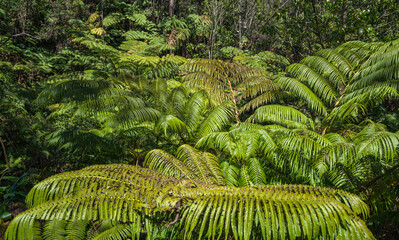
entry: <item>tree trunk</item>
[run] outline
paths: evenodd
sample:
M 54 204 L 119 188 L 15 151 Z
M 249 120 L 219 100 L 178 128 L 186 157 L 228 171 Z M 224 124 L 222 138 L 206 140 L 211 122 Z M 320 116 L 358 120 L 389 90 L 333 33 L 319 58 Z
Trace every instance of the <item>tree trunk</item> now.
M 175 4 L 175 0 L 169 0 L 169 14 L 170 18 L 173 18 L 174 14 Z
M 242 49 L 242 31 L 243 31 L 242 27 L 243 23 L 242 18 L 242 0 L 239 0 L 238 3 L 238 30 L 237 28 L 238 36 L 238 43 L 239 49 Z
M 316 4 L 314 0 L 311 1 L 313 2 L 311 2 L 313 10 L 315 23 L 316 31 L 315 31 L 317 36 L 319 40 L 319 42 L 322 48 L 325 48 L 323 42 L 321 35 L 321 32 L 320 25 L 318 17 L 316 8 Z
M 8 159 L 8 158 L 5 146 L 1 138 L 0 139 L 0 143 L 2 147 L 5 160 L 7 168 L 8 169 L 10 169 L 10 165 Z

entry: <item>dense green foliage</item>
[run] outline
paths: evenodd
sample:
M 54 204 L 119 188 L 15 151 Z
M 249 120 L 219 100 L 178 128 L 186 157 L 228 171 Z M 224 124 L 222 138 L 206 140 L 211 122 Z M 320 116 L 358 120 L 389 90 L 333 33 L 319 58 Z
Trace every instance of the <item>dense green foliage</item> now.
M 399 233 L 399 45 L 398 2 L 391 0 L 372 1 L 238 0 L 179 1 L 175 0 L 130 1 L 126 0 L 0 0 L 0 239 L 4 234 L 9 239 L 196 239 L 204 238 L 251 239 L 394 239 Z

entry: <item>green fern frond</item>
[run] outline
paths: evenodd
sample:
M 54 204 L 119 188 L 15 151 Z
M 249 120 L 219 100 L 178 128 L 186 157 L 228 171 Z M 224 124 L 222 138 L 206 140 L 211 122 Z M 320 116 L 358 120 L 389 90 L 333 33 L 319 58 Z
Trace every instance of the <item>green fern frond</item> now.
M 362 221 L 356 217 L 353 218 L 347 222 L 347 228 L 341 229 L 341 224 L 351 211 L 347 206 L 330 197 L 325 196 L 321 197 L 325 203 L 320 206 L 320 201 L 302 192 L 299 199 L 295 198 L 295 193 L 288 191 L 279 192 L 282 188 L 275 189 L 271 187 L 246 187 L 241 189 L 241 194 L 237 196 L 235 192 L 230 192 L 232 201 L 226 202 L 218 199 L 223 199 L 223 192 L 219 192 L 221 188 L 206 188 L 207 194 L 202 194 L 201 200 L 197 199 L 195 204 L 183 210 L 181 226 L 185 226 L 185 237 L 191 238 L 194 231 L 198 231 L 198 236 L 217 236 L 217 233 L 223 232 L 226 237 L 231 234 L 236 239 L 251 239 L 257 232 L 264 239 L 271 237 L 283 239 L 289 238 L 293 238 L 298 235 L 310 239 L 320 237 L 327 238 L 344 234 L 344 238 L 362 239 L 373 238 L 372 234 L 367 229 Z M 186 196 L 195 197 L 195 189 L 194 189 Z M 266 219 L 266 221 L 253 222 L 255 218 Z M 333 220 L 325 223 L 326 219 Z M 228 186 L 222 189 L 229 190 Z M 268 198 L 273 195 L 277 198 Z M 290 189 L 296 189 L 292 185 Z M 220 214 L 223 210 L 226 214 Z M 339 214 L 338 212 L 345 213 L 344 215 Z M 320 207 L 315 208 L 317 203 Z M 357 230 L 361 228 L 364 232 Z M 332 232 L 336 234 L 328 235 Z M 276 224 L 280 227 L 275 228 Z
M 199 138 L 205 136 L 210 133 L 213 132 L 217 132 L 221 130 L 227 125 L 228 125 L 233 117 L 234 108 L 234 104 L 231 102 L 224 102 L 218 106 L 213 110 L 209 114 L 204 120 L 202 124 L 199 127 L 198 132 Z
M 360 115 L 365 114 L 367 110 L 383 101 L 388 98 L 398 97 L 398 93 L 394 88 L 390 87 L 378 87 L 364 93 L 358 94 L 360 95 L 355 94 L 349 95 L 342 99 L 343 104 L 338 107 L 333 109 L 329 116 L 324 121 L 329 122 L 339 121 L 339 123 L 346 122 L 352 122 L 356 120 Z
M 288 95 L 284 92 L 280 91 L 277 92 L 266 92 L 258 96 L 247 103 L 240 109 L 240 113 L 242 113 L 248 111 L 252 109 L 253 110 L 257 109 L 258 107 L 267 104 L 274 103 L 282 99 Z
M 254 186 L 255 185 L 265 185 L 267 184 L 267 180 L 266 175 L 263 170 L 263 167 L 260 162 L 257 158 L 250 158 L 248 161 L 247 166 L 248 164 L 248 172 L 250 179 Z
M 129 53 L 138 54 L 142 55 L 145 51 L 146 48 L 148 48 L 148 44 L 146 42 L 133 40 L 129 40 L 122 42 L 121 45 L 120 44 L 119 49 L 127 51 Z
M 373 83 L 366 84 L 365 86 L 361 86 L 361 88 L 357 90 L 350 89 L 350 93 L 346 94 L 341 100 L 340 102 L 346 102 L 357 96 L 370 92 L 376 93 L 378 95 L 381 90 L 385 90 L 386 88 L 390 88 L 395 89 L 398 93 L 399 89 L 399 80 L 388 80 L 390 81 L 386 81 Z M 354 84 L 359 83 L 356 87 L 364 83 L 360 81 L 356 82 L 351 86 L 356 86 Z M 388 95 L 387 98 L 393 98 L 396 96 L 394 95 Z
M 178 148 L 177 154 L 177 158 L 181 160 L 199 179 L 208 184 L 213 184 L 224 185 L 225 182 L 222 176 L 220 168 L 217 159 L 212 154 L 204 152 L 200 152 L 200 151 L 188 145 L 183 145 Z
M 125 128 L 130 128 L 135 126 L 139 123 L 145 122 L 148 121 L 154 121 L 158 119 L 161 115 L 161 114 L 158 110 L 151 108 L 140 108 L 136 109 L 128 109 L 119 111 L 114 115 L 108 117 L 106 122 L 106 126 L 111 127 L 117 128 L 118 127 Z
M 149 31 L 153 31 L 156 29 L 156 25 L 152 22 L 148 20 L 146 16 L 143 14 L 139 14 L 135 13 L 131 15 L 126 15 L 125 17 L 133 22 L 134 22 L 135 25 L 143 28 Z
M 200 123 L 200 118 L 201 120 L 203 114 L 202 113 L 206 110 L 209 105 L 209 101 L 207 93 L 204 91 L 196 91 L 189 99 L 185 106 L 184 112 L 185 112 L 186 119 L 185 121 L 189 129 L 194 130 Z
M 380 159 L 384 159 L 392 161 L 397 154 L 397 149 L 399 145 L 399 135 L 395 133 L 389 132 L 366 132 L 362 133 L 361 131 L 352 141 L 357 145 L 357 153 L 359 158 L 364 156 L 371 155 L 376 157 Z
M 49 105 L 51 104 L 69 101 L 79 101 L 96 100 L 100 92 L 102 96 L 124 96 L 129 95 L 127 91 L 122 89 L 122 86 L 111 83 L 109 81 L 101 80 L 94 81 L 90 80 L 66 80 L 47 87 L 41 92 L 35 102 L 36 104 L 41 105 Z
M 137 230 L 129 224 L 118 224 L 113 227 L 99 234 L 92 239 L 93 240 L 112 240 L 116 239 L 120 240 L 127 239 L 139 239 L 138 234 L 139 236 L 140 232 L 136 233 L 131 231 Z
M 324 147 L 318 152 L 316 157 L 315 166 L 321 174 L 325 173 L 327 171 L 333 171 L 336 164 L 341 163 L 347 165 L 352 163 L 357 160 L 357 156 L 356 147 L 353 143 L 349 143 L 343 142 L 345 143 L 339 143 Z
M 168 132 L 169 128 L 173 133 L 181 134 L 188 131 L 187 128 L 186 124 L 183 122 L 178 118 L 172 115 L 164 115 L 160 117 L 156 126 L 156 128 L 159 132 L 161 130 L 163 131 L 165 136 L 169 136 Z
M 103 26 L 105 27 L 109 27 L 113 25 L 117 24 L 124 20 L 126 18 L 120 13 L 112 13 L 107 16 L 106 16 L 102 22 Z
M 7 239 L 32 239 L 33 226 L 35 219 L 44 220 L 93 220 L 97 219 L 118 221 L 122 223 L 132 223 L 132 231 L 140 233 L 144 223 L 153 219 L 171 219 L 178 208 L 180 217 L 176 226 L 188 238 L 195 236 L 199 238 L 205 237 L 232 236 L 236 239 L 247 240 L 260 235 L 263 239 L 272 238 L 332 238 L 341 236 L 346 239 L 375 239 L 364 223 L 356 214 L 368 214 L 368 208 L 357 196 L 340 190 L 297 185 L 265 186 L 237 188 L 231 187 L 221 187 L 178 180 L 137 166 L 119 165 L 93 166 L 77 171 L 56 175 L 36 185 L 29 195 L 30 202 L 39 204 L 19 215 L 13 220 L 6 232 Z M 54 190 L 58 192 L 58 199 L 54 200 Z M 51 196 L 47 193 L 52 192 Z
M 349 62 L 347 58 L 346 58 L 336 50 L 334 49 L 323 49 L 318 51 L 316 55 L 324 58 L 335 65 L 348 79 L 352 77 L 354 69 L 354 66 Z
M 332 111 L 324 120 L 327 126 L 338 126 L 343 123 L 351 123 L 355 122 L 358 118 L 360 116 L 365 114 L 367 110 L 366 106 L 360 103 L 346 103 L 341 106 L 338 107 L 333 109 Z
M 391 66 L 383 67 L 377 70 L 371 69 L 371 71 L 369 74 L 362 72 L 361 73 L 355 76 L 360 76 L 358 80 L 352 84 L 350 90 L 354 90 L 359 89 L 363 87 L 366 87 L 374 83 L 378 83 L 383 81 L 387 81 L 399 78 L 399 75 L 397 71 L 398 67 L 398 65 L 393 65 Z M 360 78 L 361 75 L 365 75 L 361 77 Z
M 65 239 L 66 233 L 67 220 L 54 220 L 52 221 L 48 221 L 44 226 L 42 235 L 44 240 L 52 240 Z
M 238 181 L 240 174 L 240 169 L 236 164 L 232 162 L 230 163 L 226 161 L 224 161 L 220 164 L 222 171 L 223 175 L 226 180 L 226 185 L 228 186 L 235 187 L 233 186 L 238 187 L 239 185 Z
M 300 62 L 308 66 L 317 72 L 321 75 L 326 78 L 331 82 L 335 89 L 339 89 L 340 86 L 343 85 L 345 86 L 348 80 L 345 76 L 340 70 L 327 60 L 321 57 L 315 56 L 310 56 L 305 58 Z
M 196 174 L 180 160 L 176 158 L 172 155 L 162 150 L 154 149 L 149 152 L 146 156 L 144 165 L 151 169 L 155 170 L 163 174 L 168 175 L 174 177 L 178 179 L 187 179 L 196 180 L 197 178 Z
M 360 61 L 360 62 L 365 60 L 366 59 L 376 50 L 384 44 L 380 42 L 370 43 L 359 41 L 351 41 L 345 43 L 341 45 L 337 48 L 338 51 L 344 53 L 346 56 L 346 52 L 349 51 L 356 52 L 358 57 L 357 57 Z M 347 59 L 349 59 L 348 56 Z M 359 62 L 356 63 L 359 64 Z
M 254 114 L 249 118 L 248 117 L 247 121 L 260 123 L 267 122 L 275 123 L 280 124 L 284 126 L 298 128 L 313 128 L 314 124 L 312 120 L 297 110 L 293 108 L 284 106 L 276 105 L 266 105 L 256 109 Z
M 315 94 L 321 98 L 326 102 L 331 105 L 336 99 L 337 101 L 338 94 L 329 81 L 311 68 L 303 64 L 293 64 L 286 68 L 293 76 L 297 78 L 303 82 L 307 82 L 310 87 L 315 93 Z
M 134 30 L 130 30 L 123 34 L 126 38 L 126 40 L 148 40 L 152 37 L 147 32 Z
M 253 77 L 247 78 L 250 80 L 249 81 L 243 81 L 241 86 L 237 86 L 238 91 L 242 92 L 239 99 L 253 98 L 259 94 L 262 94 L 266 92 L 276 92 L 281 91 L 280 86 L 276 84 L 271 80 L 267 78 L 256 76 L 258 77 Z M 256 82 L 254 85 L 250 85 L 250 81 L 252 81 L 253 78 L 256 78 Z
M 144 186 L 151 188 L 157 186 L 164 187 L 178 183 L 172 178 L 163 175 L 159 178 L 151 180 L 142 178 L 142 176 L 149 176 L 158 172 L 148 169 L 139 169 L 134 166 L 119 164 L 111 164 L 109 165 L 95 165 L 84 168 L 81 171 L 67 172 L 50 177 L 36 185 L 32 189 L 26 197 L 26 202 L 29 207 L 37 206 L 45 202 L 61 198 L 71 193 L 75 193 L 82 189 L 92 188 L 94 190 L 105 186 L 108 184 L 116 184 L 123 183 L 124 180 L 128 180 L 125 184 L 131 188 L 136 188 L 139 186 Z
M 307 105 L 313 110 L 317 112 L 322 115 L 326 115 L 328 110 L 327 108 L 318 96 L 313 93 L 307 86 L 303 84 L 299 81 L 297 79 L 285 77 L 281 77 L 275 80 L 279 84 L 286 90 L 293 93 L 296 96 L 306 101 Z
M 361 68 L 359 69 L 364 70 L 368 69 L 366 73 L 374 72 L 368 67 L 372 67 L 375 70 L 385 66 L 394 65 L 398 63 L 398 59 L 397 59 L 399 52 L 397 47 L 397 43 L 395 44 L 387 43 L 382 46 L 368 58 L 366 62 L 362 64 Z
M 308 159 L 310 159 L 318 153 L 323 147 L 321 144 L 314 140 L 309 137 L 301 135 L 297 135 L 293 136 L 290 136 L 282 139 L 278 141 L 278 143 L 282 149 L 286 150 L 286 151 L 299 153 L 304 157 Z
M 337 133 L 328 133 L 323 136 L 326 138 L 333 144 L 346 143 L 347 141 L 344 137 Z
M 234 142 L 232 134 L 229 132 L 211 132 L 198 140 L 196 144 L 196 147 L 201 148 L 217 150 L 231 152 L 231 144 Z
M 89 222 L 85 220 L 81 220 L 81 221 L 69 221 L 66 227 L 66 234 L 67 232 L 66 240 L 71 240 L 86 239 L 87 235 L 87 228 L 89 224 Z
M 292 132 L 297 134 L 298 135 L 302 135 L 311 139 L 323 146 L 323 147 L 328 146 L 332 144 L 328 138 L 322 135 L 317 132 L 307 129 L 293 129 Z

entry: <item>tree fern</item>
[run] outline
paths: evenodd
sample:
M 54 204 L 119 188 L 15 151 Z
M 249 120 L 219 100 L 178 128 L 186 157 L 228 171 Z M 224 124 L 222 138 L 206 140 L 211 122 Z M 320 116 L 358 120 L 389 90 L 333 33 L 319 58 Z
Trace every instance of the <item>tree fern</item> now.
M 238 107 L 239 102 L 246 99 L 253 99 L 242 108 L 242 111 L 252 109 L 265 103 L 274 102 L 283 96 L 280 87 L 271 80 L 272 74 L 268 73 L 263 70 L 248 67 L 244 65 L 236 63 L 229 63 L 215 60 L 195 59 L 189 61 L 181 66 L 182 71 L 187 72 L 183 79 L 187 87 L 194 88 L 198 88 L 207 91 L 216 104 L 220 104 L 225 101 L 230 100 L 237 106 L 235 111 L 236 119 L 239 123 L 238 114 L 239 116 Z
M 47 221 L 55 219 L 76 220 L 110 219 L 122 222 L 131 222 L 134 230 L 140 232 L 144 219 L 148 219 L 152 224 L 158 224 L 156 219 L 170 220 L 178 210 L 176 227 L 188 238 L 196 238 L 224 236 L 225 239 L 231 236 L 237 239 L 250 239 L 260 235 L 263 239 L 272 238 L 328 238 L 367 239 L 374 238 L 363 222 L 355 213 L 367 212 L 367 206 L 355 195 L 337 190 L 296 185 L 247 187 L 243 188 L 221 187 L 195 182 L 182 181 L 139 167 L 123 165 L 90 166 L 79 171 L 65 173 L 51 177 L 33 188 L 28 198 L 28 203 L 35 206 L 13 220 L 6 233 L 7 239 L 23 238 L 30 239 L 34 238 L 33 225 L 36 218 Z

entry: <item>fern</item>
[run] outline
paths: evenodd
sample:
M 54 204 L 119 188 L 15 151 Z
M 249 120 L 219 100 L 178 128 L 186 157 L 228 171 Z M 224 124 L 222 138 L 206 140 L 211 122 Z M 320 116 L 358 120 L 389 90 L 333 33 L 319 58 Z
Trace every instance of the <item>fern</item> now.
M 132 223 L 132 232 L 140 233 L 144 218 L 156 225 L 155 219 L 170 219 L 172 213 L 179 209 L 180 215 L 176 228 L 189 238 L 195 236 L 199 238 L 204 237 L 232 236 L 236 239 L 249 239 L 257 235 L 265 239 L 270 237 L 281 238 L 301 237 L 308 238 L 327 238 L 339 236 L 348 239 L 375 239 L 362 221 L 354 213 L 368 213 L 368 208 L 357 196 L 338 190 L 296 185 L 247 187 L 241 188 L 225 187 L 182 181 L 139 167 L 123 165 L 90 166 L 77 172 L 69 172 L 54 176 L 35 186 L 28 197 L 28 203 L 36 205 L 13 220 L 6 232 L 7 239 L 21 238 L 26 239 L 33 239 L 33 228 L 34 219 L 49 220 L 57 219 L 74 220 L 110 219 L 126 223 Z M 117 231 L 113 229 L 114 233 L 123 234 L 124 230 Z M 127 229 L 118 224 L 116 228 Z

